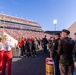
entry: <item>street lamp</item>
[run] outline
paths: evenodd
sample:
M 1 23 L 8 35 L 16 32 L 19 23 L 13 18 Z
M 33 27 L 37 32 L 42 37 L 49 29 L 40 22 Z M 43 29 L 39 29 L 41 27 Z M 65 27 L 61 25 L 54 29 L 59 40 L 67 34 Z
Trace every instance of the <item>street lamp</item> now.
M 54 18 L 53 23 L 55 26 L 55 32 L 56 30 L 57 19 L 55 19 Z

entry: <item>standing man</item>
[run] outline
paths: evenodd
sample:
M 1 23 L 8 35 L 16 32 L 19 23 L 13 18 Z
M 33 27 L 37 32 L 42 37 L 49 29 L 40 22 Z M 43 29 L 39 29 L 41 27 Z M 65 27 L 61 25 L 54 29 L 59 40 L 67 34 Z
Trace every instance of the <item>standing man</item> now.
M 33 40 L 31 43 L 31 47 L 32 57 L 36 57 L 36 48 L 37 50 L 36 45 L 35 41 L 37 40 Z
M 58 46 L 58 51 L 57 51 L 60 56 L 59 65 L 60 71 L 60 75 L 72 75 L 73 73 L 73 62 L 72 53 L 75 42 L 67 36 L 70 34 L 70 31 L 69 31 L 65 29 L 63 29 L 61 35 L 62 39 L 60 41 L 59 39 Z
M 60 75 L 59 66 L 59 56 L 57 52 L 58 48 L 58 42 L 60 39 L 60 34 L 58 33 L 55 34 L 55 39 L 52 52 L 52 57 L 54 61 L 55 71 L 55 75 Z
M 21 47 L 21 56 L 24 56 L 25 53 L 26 55 L 25 50 L 25 46 L 24 46 L 26 39 L 25 40 L 24 36 L 21 37 L 21 43 L 20 41 Z
M 74 68 L 74 74 L 72 75 L 76 75 L 76 42 L 73 50 L 73 56 Z
M 44 53 L 47 53 L 47 47 L 48 41 L 46 37 L 46 34 L 45 36 L 42 40 L 43 45 Z
M 27 52 L 27 56 L 28 58 L 31 57 L 31 43 L 29 37 L 26 41 L 25 45 L 26 47 Z

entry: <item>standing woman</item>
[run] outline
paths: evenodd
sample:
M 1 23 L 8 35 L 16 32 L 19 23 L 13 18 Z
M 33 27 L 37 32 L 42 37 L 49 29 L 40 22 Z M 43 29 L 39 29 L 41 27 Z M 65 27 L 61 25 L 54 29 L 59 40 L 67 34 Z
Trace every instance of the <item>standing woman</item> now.
M 2 38 L 0 36 L 0 74 L 2 71 L 2 65 L 3 55 L 4 49 L 2 41 Z
M 11 49 L 13 46 L 10 40 L 9 41 L 7 36 L 5 36 L 4 49 L 3 59 L 2 66 L 2 75 L 5 75 L 6 65 L 7 64 L 9 65 L 7 67 L 8 71 L 8 75 L 11 75 L 11 71 L 12 59 L 12 49 Z

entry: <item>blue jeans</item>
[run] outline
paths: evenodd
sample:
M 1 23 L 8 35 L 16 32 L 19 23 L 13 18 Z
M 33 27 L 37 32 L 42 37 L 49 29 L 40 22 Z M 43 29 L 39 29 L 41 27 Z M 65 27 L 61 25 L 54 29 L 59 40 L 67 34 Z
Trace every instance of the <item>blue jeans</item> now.
M 54 58 L 54 65 L 55 71 L 55 75 L 60 75 L 59 65 L 59 61 L 58 58 Z

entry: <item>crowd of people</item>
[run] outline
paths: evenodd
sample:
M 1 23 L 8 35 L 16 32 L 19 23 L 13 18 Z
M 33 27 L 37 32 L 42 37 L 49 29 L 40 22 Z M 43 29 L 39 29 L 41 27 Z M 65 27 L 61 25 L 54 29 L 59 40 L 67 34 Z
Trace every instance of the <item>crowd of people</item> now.
M 21 49 L 21 56 L 25 55 L 27 57 L 35 57 L 36 55 L 36 50 L 37 50 L 39 46 L 41 46 L 43 51 L 45 52 L 43 53 L 47 53 L 49 48 L 50 53 L 50 57 L 54 60 L 55 74 L 56 75 L 76 75 L 76 39 L 74 39 L 73 39 L 69 37 L 70 31 L 69 31 L 65 29 L 60 33 L 57 33 L 53 36 L 49 37 L 51 38 L 49 39 L 48 40 L 46 34 L 45 37 L 41 39 L 33 38 L 35 37 L 30 38 L 26 38 L 28 39 L 22 37 L 19 42 L 17 46 Z M 75 37 L 76 38 L 76 33 L 75 34 L 74 33 Z
M 21 38 L 20 37 L 17 45 L 17 49 L 20 50 L 20 54 L 21 58 L 22 56 L 29 57 L 35 57 L 36 55 L 36 51 L 43 50 L 44 53 L 47 53 L 48 51 L 47 47 L 48 49 L 47 45 L 49 42 L 49 40 L 45 34 L 44 38 L 40 39 L 41 38 L 33 37 L 33 36 L 30 38 L 25 38 L 23 35 Z
M 60 34 L 58 33 L 55 34 L 55 36 L 51 37 L 50 38 L 48 45 L 50 52 L 50 56 L 54 61 L 55 75 L 76 75 L 76 33 L 73 35 L 75 35 L 75 39 L 73 39 L 69 37 L 70 31 L 69 31 L 65 29 L 64 28 Z
M 55 35 L 51 36 L 50 37 L 48 40 L 46 34 L 45 37 L 41 39 L 39 38 L 33 37 L 33 36 L 30 38 L 25 38 L 23 35 L 20 39 L 19 37 L 18 43 L 16 47 L 16 49 L 19 49 L 20 51 L 20 57 L 29 57 L 27 58 L 32 57 L 36 57 L 37 55 L 36 51 L 39 50 L 40 46 L 42 51 L 43 50 L 44 53 L 47 53 L 49 49 L 50 55 L 50 59 L 51 57 L 54 61 L 55 75 L 76 75 L 76 33 L 73 35 L 75 35 L 75 39 L 73 39 L 69 37 L 70 31 L 69 31 L 65 29 L 63 29 L 61 33 L 56 33 Z M 11 71 L 12 57 L 13 57 L 12 54 L 12 50 L 13 44 L 12 46 L 11 39 L 10 41 L 6 35 L 5 35 L 1 37 L 0 38 L 0 73 L 3 75 L 5 75 L 6 63 L 8 64 L 8 75 L 11 75 Z
M 38 44 L 37 39 L 33 37 L 31 38 L 27 38 L 27 39 L 22 36 L 23 37 L 19 38 L 19 43 L 18 41 L 17 47 L 20 51 L 20 56 L 31 57 L 36 57 L 36 51 L 38 47 L 37 48 Z
M 8 69 L 7 72 L 8 75 L 12 75 L 11 72 L 12 61 L 13 55 L 12 50 L 13 52 L 12 48 L 14 47 L 11 41 L 8 37 L 7 35 L 3 35 L 1 36 L 0 37 L 0 73 L 1 75 L 5 75 L 6 73 L 5 74 L 6 70 L 6 69 Z M 20 50 L 20 57 L 29 57 L 27 58 L 32 57 L 36 57 L 36 50 L 38 50 L 41 45 L 42 47 L 42 39 L 39 38 L 39 39 L 33 37 L 33 36 L 30 38 L 24 38 L 24 36 L 21 37 L 21 39 L 20 37 L 17 45 L 16 48 Z M 7 66 L 7 68 L 5 67 Z
M 25 25 L 21 25 L 10 23 L 5 23 L 5 25 L 3 21 L 3 24 L 1 21 L 0 26 L 2 27 L 12 29 L 16 29 L 20 30 L 18 29 L 23 30 L 21 29 L 28 30 L 26 29 L 33 31 L 31 30 L 36 31 L 44 31 L 39 27 L 29 26 Z
M 26 30 L 22 30 L 10 29 L 4 28 L 0 28 L 0 34 L 1 36 L 3 31 L 15 39 L 18 40 L 19 37 L 20 39 L 20 36 L 25 35 L 26 38 L 28 38 L 32 36 L 37 37 L 41 39 L 46 35 L 49 39 L 50 36 L 51 35 L 44 32 L 40 32 L 30 31 L 32 30 L 28 31 Z
M 26 20 L 26 19 L 13 16 L 6 15 L 4 14 L 0 14 L 0 19 L 3 20 L 9 21 L 13 22 L 26 24 L 35 26 L 39 26 L 39 24 L 37 22 L 29 20 Z M 4 20 L 4 18 L 5 18 L 5 19 Z

